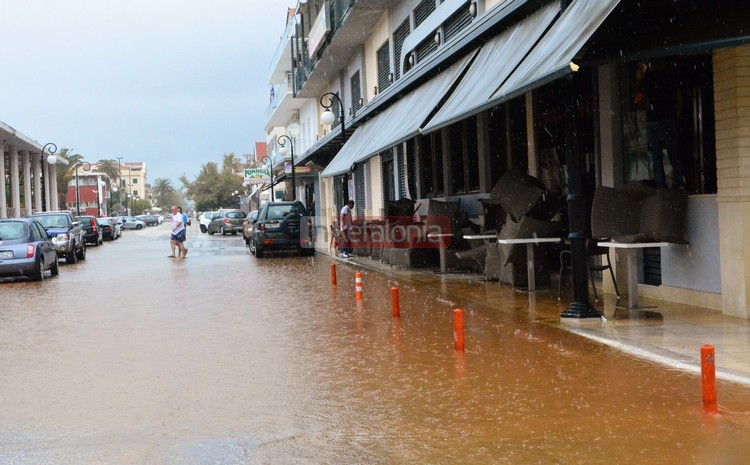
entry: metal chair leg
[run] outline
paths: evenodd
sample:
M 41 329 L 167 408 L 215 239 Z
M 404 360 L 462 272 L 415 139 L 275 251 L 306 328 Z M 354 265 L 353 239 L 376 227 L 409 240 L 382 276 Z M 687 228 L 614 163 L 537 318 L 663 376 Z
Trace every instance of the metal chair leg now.
M 607 261 L 609 270 L 613 283 L 614 288 L 616 293 L 616 297 L 619 302 L 620 296 L 620 295 L 616 280 L 614 274 L 609 255 L 609 253 L 607 253 L 606 258 L 607 256 Z

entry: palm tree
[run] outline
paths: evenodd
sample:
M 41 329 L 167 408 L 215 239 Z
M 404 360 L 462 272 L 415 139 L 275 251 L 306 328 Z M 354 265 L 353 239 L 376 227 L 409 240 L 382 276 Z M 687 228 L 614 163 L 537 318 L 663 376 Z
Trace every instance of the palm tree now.
M 68 161 L 68 164 L 57 170 L 57 187 L 59 204 L 64 206 L 65 209 L 68 209 L 67 201 L 68 185 L 69 181 L 74 178 L 76 169 L 83 159 L 82 155 L 78 154 L 73 154 L 73 149 L 61 148 L 59 154 L 63 158 Z
M 176 190 L 170 179 L 164 178 L 158 178 L 154 180 L 152 187 L 152 193 L 158 206 L 164 206 L 169 204 L 174 197 Z
M 107 175 L 110 179 L 113 185 L 117 185 L 116 182 L 120 176 L 120 172 L 119 165 L 116 160 L 110 159 L 102 159 L 97 162 L 98 171 Z

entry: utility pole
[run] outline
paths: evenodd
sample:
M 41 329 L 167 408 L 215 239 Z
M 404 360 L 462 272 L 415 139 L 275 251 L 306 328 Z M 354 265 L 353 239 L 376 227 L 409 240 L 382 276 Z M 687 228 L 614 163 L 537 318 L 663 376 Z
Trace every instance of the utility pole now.
M 118 192 L 120 191 L 122 187 L 121 183 L 122 173 L 121 166 L 123 157 L 115 157 L 118 161 L 118 184 L 121 184 L 117 187 L 119 187 Z M 123 194 L 118 194 L 118 198 L 120 205 L 121 206 L 122 206 L 122 202 L 121 195 Z

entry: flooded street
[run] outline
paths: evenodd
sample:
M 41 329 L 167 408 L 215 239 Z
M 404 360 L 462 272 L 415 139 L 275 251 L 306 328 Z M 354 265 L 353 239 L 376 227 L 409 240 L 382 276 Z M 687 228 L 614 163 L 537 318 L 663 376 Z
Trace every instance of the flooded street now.
M 0 464 L 689 464 L 746 463 L 750 453 L 750 389 L 727 383 L 719 383 L 720 415 L 708 416 L 700 408 L 700 377 L 651 364 L 541 322 L 528 319 L 528 297 L 494 283 L 396 281 L 365 270 L 363 304 L 354 303 L 354 268 L 339 264 L 338 287 L 330 286 L 330 258 L 272 257 L 256 261 L 238 236 L 207 236 L 193 226 L 188 234 L 189 255 L 185 260 L 168 259 L 168 227 L 163 225 L 141 231 L 127 231 L 121 240 L 90 248 L 86 261 L 62 266 L 60 276 L 41 282 L 5 282 L 0 285 Z M 452 314 L 457 305 L 466 310 L 466 353 L 457 355 L 452 346 Z M 390 285 L 400 286 L 401 320 L 391 318 Z M 537 312 L 559 313 L 558 308 L 539 308 Z

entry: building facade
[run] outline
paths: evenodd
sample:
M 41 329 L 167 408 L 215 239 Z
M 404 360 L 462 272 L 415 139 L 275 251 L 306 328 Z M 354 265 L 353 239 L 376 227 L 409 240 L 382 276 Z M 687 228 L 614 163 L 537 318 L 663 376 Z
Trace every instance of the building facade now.
M 320 235 L 325 234 L 343 203 L 352 198 L 358 217 L 382 215 L 386 201 L 410 198 L 423 205 L 429 199 L 460 200 L 464 214 L 481 224 L 484 212 L 481 203 L 508 169 L 517 168 L 543 181 L 548 192 L 566 196 L 570 156 L 577 155 L 588 197 L 600 186 L 618 187 L 637 181 L 688 192 L 685 244 L 640 253 L 637 290 L 640 295 L 719 310 L 728 315 L 750 318 L 750 240 L 744 238 L 743 226 L 750 210 L 746 193 L 750 144 L 750 44 L 742 2 L 729 0 L 715 2 L 656 0 L 646 3 L 633 0 L 391 0 L 310 0 L 289 11 L 286 27 L 269 75 L 271 101 L 266 114 L 267 145 L 287 197 L 302 199 L 318 217 Z M 283 167 L 292 158 L 279 156 L 279 136 L 294 132 L 294 163 L 310 171 L 297 180 L 293 194 Z M 615 262 L 621 289 L 628 280 L 620 257 Z M 603 287 L 611 293 L 612 285 L 605 276 Z
M 151 199 L 150 188 L 148 182 L 146 162 L 127 162 L 118 164 L 119 172 L 119 186 L 121 203 L 129 212 L 134 202 L 140 199 Z

